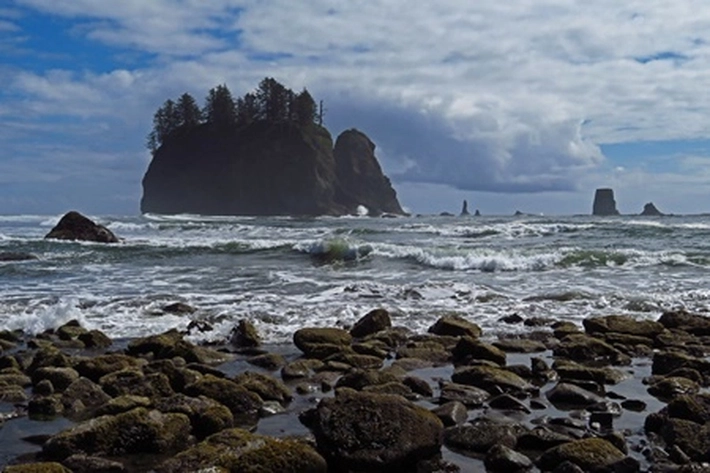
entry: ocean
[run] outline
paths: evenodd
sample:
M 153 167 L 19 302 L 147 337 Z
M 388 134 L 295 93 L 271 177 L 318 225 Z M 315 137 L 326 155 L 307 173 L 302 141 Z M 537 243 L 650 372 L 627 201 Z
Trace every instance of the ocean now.
M 458 314 L 482 326 L 485 336 L 531 329 L 523 325 L 502 323 L 501 318 L 515 313 L 524 318 L 540 317 L 577 322 L 589 316 L 619 314 L 654 320 L 665 310 L 682 308 L 706 314 L 710 306 L 710 216 L 669 216 L 663 217 L 521 216 L 368 218 L 285 218 L 178 215 L 149 215 L 135 216 L 87 215 L 123 238 L 122 243 L 111 245 L 42 239 L 62 215 L 41 216 L 33 215 L 0 216 L 0 252 L 25 252 L 37 257 L 26 261 L 0 261 L 0 327 L 38 333 L 77 318 L 85 328 L 102 330 L 112 338 L 134 338 L 177 328 L 184 331 L 195 320 L 211 330 L 190 332 L 192 341 L 225 341 L 240 318 L 252 321 L 267 344 L 289 342 L 295 329 L 307 326 L 348 327 L 370 310 L 381 307 L 389 310 L 394 324 L 423 332 L 443 314 Z M 192 314 L 165 313 L 164 306 L 181 301 L 197 309 Z

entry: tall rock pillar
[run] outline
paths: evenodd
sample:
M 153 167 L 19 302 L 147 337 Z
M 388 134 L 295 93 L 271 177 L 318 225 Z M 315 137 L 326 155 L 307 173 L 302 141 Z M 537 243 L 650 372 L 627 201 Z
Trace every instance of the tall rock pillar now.
M 611 215 L 619 215 L 619 212 L 616 207 L 616 202 L 615 202 L 613 189 L 607 188 L 596 189 L 593 205 L 593 210 L 592 215 L 608 216 Z

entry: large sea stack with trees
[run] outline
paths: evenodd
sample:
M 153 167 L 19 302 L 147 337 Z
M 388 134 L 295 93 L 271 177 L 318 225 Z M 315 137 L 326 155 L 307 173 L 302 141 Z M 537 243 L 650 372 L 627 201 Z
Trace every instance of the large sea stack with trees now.
M 272 78 L 264 78 L 255 91 L 234 99 L 227 85 L 218 85 L 209 91 L 202 109 L 187 92 L 175 100 L 169 99 L 156 111 L 148 141 L 153 157 L 143 180 L 142 212 L 161 214 L 242 215 L 290 215 L 301 216 L 367 214 L 371 215 L 404 214 L 390 181 L 383 173 L 374 152 L 376 146 L 365 134 L 355 129 L 343 131 L 334 143 L 331 134 L 323 125 L 323 106 L 318 106 L 306 88 L 297 94 Z

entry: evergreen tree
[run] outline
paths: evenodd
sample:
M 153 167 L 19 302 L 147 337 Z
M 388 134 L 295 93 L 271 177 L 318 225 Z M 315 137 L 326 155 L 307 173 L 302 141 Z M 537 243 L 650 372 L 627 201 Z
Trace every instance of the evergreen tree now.
M 270 122 L 283 122 L 289 119 L 290 92 L 293 93 L 273 78 L 265 78 L 260 83 L 256 93 L 257 100 L 264 119 Z
M 229 127 L 236 125 L 236 109 L 233 96 L 225 84 L 216 86 L 209 91 L 204 109 L 204 115 L 207 121 L 216 125 Z
M 316 122 L 317 112 L 317 107 L 314 100 L 308 91 L 304 87 L 303 91 L 296 95 L 293 100 L 293 120 L 300 125 L 310 124 Z
M 191 128 L 198 126 L 202 121 L 202 112 L 194 98 L 188 93 L 184 93 L 179 98 L 176 105 L 180 118 L 180 126 Z
M 253 122 L 263 118 L 261 112 L 256 96 L 252 93 L 248 93 L 243 96 L 245 97 L 237 99 L 236 108 L 236 118 L 238 126 L 246 126 Z
M 153 129 L 148 136 L 148 141 L 147 146 L 154 153 L 181 124 L 181 119 L 179 111 L 174 101 L 168 98 L 164 103 L 155 113 L 153 119 Z

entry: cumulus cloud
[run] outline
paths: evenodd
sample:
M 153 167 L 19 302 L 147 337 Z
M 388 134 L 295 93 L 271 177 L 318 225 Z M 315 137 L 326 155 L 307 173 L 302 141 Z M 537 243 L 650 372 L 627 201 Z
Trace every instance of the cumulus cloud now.
M 707 32 L 710 14 L 694 0 L 557 1 L 465 2 L 451 0 L 413 4 L 402 0 L 374 0 L 366 2 L 313 0 L 309 2 L 238 0 L 170 0 L 106 2 L 98 0 L 15 0 L 24 12 L 60 16 L 72 23 L 70 34 L 92 44 L 104 45 L 117 63 L 110 71 L 74 70 L 71 64 L 45 71 L 13 71 L 0 108 L 0 116 L 28 125 L 55 126 L 48 117 L 63 116 L 68 123 L 99 127 L 124 137 L 124 146 L 115 148 L 116 154 L 130 153 L 134 161 L 143 162 L 141 147 L 154 109 L 165 99 L 188 91 L 201 100 L 208 88 L 226 82 L 237 95 L 248 91 L 264 76 L 273 76 L 293 89 L 307 86 L 315 96 L 326 99 L 328 125 L 336 130 L 355 125 L 368 133 L 377 144 L 385 167 L 395 182 L 443 184 L 467 191 L 522 192 L 574 191 L 610 174 L 598 144 L 656 140 L 693 140 L 707 135 L 704 113 L 710 108 L 710 96 L 704 92 L 710 75 L 710 39 Z M 121 63 L 120 52 L 148 53 L 137 65 Z M 8 25 L 23 25 L 13 8 Z M 79 153 L 85 139 L 78 133 L 75 144 Z

